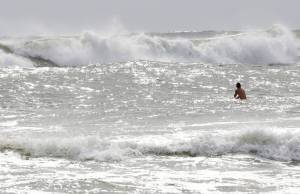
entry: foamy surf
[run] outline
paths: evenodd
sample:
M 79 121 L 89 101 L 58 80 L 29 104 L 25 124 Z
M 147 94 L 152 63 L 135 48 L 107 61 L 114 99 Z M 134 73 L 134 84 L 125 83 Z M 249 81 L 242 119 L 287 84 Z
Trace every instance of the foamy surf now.
M 16 38 L 6 37 L 0 39 L 1 60 L 0 80 L 0 190 L 6 193 L 42 192 L 79 193 L 83 192 L 96 193 L 132 193 L 136 192 L 159 193 L 214 193 L 235 192 L 244 193 L 263 192 L 296 193 L 299 187 L 300 133 L 299 119 L 300 115 L 299 108 L 300 74 L 297 48 L 299 43 L 299 32 L 289 30 L 281 26 L 275 26 L 271 29 L 236 32 L 188 32 L 116 35 L 104 36 L 91 32 L 68 36 L 43 36 Z M 240 101 L 233 98 L 236 82 L 240 82 L 247 93 L 247 101 Z
M 163 36 L 144 34 L 102 36 L 93 32 L 85 32 L 77 36 L 42 37 L 25 39 L 6 40 L 2 40 L 2 47 L 11 50 L 10 56 L 11 60 L 1 64 L 12 65 L 27 66 L 29 62 L 36 66 L 85 66 L 90 64 L 109 63 L 140 60 L 196 62 L 219 64 L 287 64 L 294 63 L 298 60 L 299 52 L 299 42 L 293 33 L 285 27 L 281 25 L 276 25 L 268 30 L 251 31 L 233 35 L 217 36 L 214 38 L 207 38 L 199 37 L 199 39 L 194 37 L 190 38 L 170 38 Z M 4 61 L 6 56 L 2 56 L 0 60 Z
M 221 135 L 199 135 L 192 137 L 181 139 L 179 134 L 174 134 L 145 137 L 138 137 L 132 138 L 126 136 L 125 141 L 111 140 L 106 140 L 95 137 L 82 137 L 48 138 L 46 137 L 37 139 L 35 138 L 9 138 L 1 139 L 0 151 L 14 151 L 26 157 L 54 157 L 78 160 L 92 160 L 105 162 L 114 161 L 118 161 L 134 157 L 139 157 L 147 155 L 161 155 L 183 157 L 195 157 L 199 156 L 212 157 L 216 157 L 229 154 L 245 154 L 256 155 L 268 159 L 283 161 L 300 161 L 300 133 L 282 132 L 279 133 L 270 129 L 271 130 L 257 130 L 242 132 L 242 131 Z

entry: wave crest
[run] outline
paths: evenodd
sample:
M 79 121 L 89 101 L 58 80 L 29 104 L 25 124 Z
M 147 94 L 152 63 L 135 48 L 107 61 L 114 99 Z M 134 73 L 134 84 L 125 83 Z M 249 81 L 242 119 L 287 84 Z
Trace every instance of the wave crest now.
M 139 140 L 135 139 L 124 141 L 109 141 L 94 137 L 55 138 L 39 139 L 28 139 L 20 138 L 14 139 L 4 138 L 0 140 L 0 150 L 4 151 L 9 150 L 16 151 L 25 156 L 38 157 L 59 157 L 77 160 L 116 161 L 126 158 L 140 156 L 150 154 L 158 155 L 195 156 L 203 156 L 210 157 L 229 154 L 254 154 L 265 158 L 282 161 L 300 161 L 300 134 L 282 133 L 275 133 L 271 131 L 267 131 L 253 130 L 241 134 L 215 135 L 201 135 L 193 138 L 181 139 L 176 135 L 149 137 L 139 137 Z
M 106 37 L 92 32 L 85 32 L 79 36 L 44 38 L 39 38 L 33 39 L 22 44 L 18 43 L 9 45 L 15 55 L 32 58 L 37 58 L 47 62 L 49 61 L 60 66 L 73 66 L 94 64 L 101 63 L 109 63 L 125 61 L 142 60 L 173 61 L 191 61 L 196 62 L 224 64 L 228 63 L 241 64 L 268 64 L 275 63 L 280 64 L 293 63 L 297 61 L 299 44 L 298 46 L 297 40 L 293 33 L 283 26 L 277 25 L 266 31 L 256 31 L 240 33 L 241 34 L 217 36 L 213 38 L 178 38 L 164 36 L 141 34 L 110 36 Z

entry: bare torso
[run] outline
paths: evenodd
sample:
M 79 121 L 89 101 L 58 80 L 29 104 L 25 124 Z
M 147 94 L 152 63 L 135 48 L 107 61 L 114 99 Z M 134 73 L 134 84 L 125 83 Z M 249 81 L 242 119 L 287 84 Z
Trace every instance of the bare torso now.
M 244 90 L 242 88 L 238 88 L 235 92 L 234 97 L 237 99 L 246 99 L 246 95 Z

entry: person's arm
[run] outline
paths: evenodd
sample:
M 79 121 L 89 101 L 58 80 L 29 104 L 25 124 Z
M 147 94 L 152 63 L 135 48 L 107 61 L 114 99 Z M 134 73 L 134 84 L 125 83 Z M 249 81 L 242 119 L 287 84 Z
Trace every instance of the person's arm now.
M 240 97 L 236 97 L 238 96 L 238 93 L 236 89 L 235 91 L 234 98 L 238 99 Z

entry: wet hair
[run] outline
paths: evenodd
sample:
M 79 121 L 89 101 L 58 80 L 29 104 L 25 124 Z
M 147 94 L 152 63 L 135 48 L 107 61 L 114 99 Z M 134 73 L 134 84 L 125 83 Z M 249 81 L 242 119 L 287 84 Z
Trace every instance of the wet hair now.
M 241 84 L 238 82 L 236 85 L 237 88 L 241 88 Z

